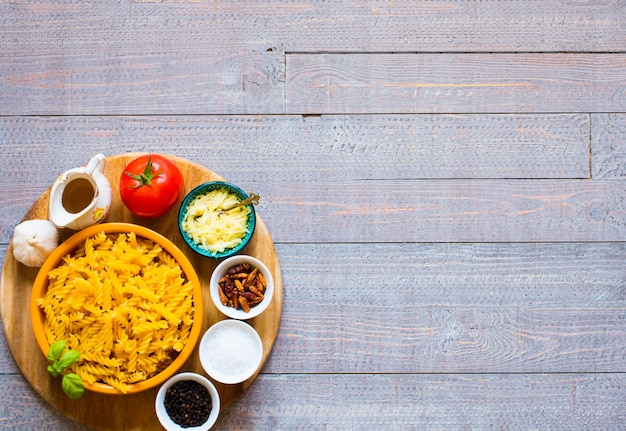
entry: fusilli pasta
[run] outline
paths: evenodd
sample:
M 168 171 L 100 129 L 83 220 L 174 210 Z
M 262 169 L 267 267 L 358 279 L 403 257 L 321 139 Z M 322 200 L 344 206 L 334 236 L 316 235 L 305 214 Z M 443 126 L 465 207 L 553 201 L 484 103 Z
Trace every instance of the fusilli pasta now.
M 87 383 L 99 382 L 109 384 L 123 393 L 127 393 L 127 385 L 150 378 L 168 366 L 184 346 L 190 334 L 194 311 L 192 291 L 192 283 L 187 280 L 181 268 L 171 256 L 157 244 L 133 233 L 107 234 L 102 232 L 90 238 L 72 254 L 66 255 L 59 266 L 48 273 L 49 282 L 48 291 L 37 301 L 45 316 L 44 330 L 49 344 L 65 339 L 68 348 L 80 351 L 82 356 L 71 368 Z

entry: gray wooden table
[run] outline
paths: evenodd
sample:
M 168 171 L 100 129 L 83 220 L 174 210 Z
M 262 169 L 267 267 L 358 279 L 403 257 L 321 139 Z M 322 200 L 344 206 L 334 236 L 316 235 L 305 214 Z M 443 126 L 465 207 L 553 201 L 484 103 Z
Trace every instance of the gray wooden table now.
M 128 1 L 15 0 L 0 2 L 0 252 L 3 259 L 14 229 L 31 205 L 65 169 L 83 164 L 95 153 L 159 152 L 187 158 L 264 197 L 258 208 L 276 243 L 284 280 L 283 317 L 274 350 L 254 385 L 221 416 L 216 430 L 377 430 L 626 429 L 626 4 L 622 1 L 493 1 Z M 0 429 L 88 430 L 47 405 L 22 377 L 3 335 L 0 341 Z

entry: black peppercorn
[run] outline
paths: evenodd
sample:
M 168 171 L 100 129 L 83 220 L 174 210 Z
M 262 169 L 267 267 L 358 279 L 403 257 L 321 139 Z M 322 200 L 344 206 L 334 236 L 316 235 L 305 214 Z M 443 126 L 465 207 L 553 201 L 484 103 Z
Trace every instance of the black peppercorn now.
M 196 381 L 190 380 L 182 380 L 175 383 L 166 390 L 164 402 L 165 408 L 172 421 L 184 428 L 199 426 L 206 422 L 212 410 L 212 399 L 206 387 Z

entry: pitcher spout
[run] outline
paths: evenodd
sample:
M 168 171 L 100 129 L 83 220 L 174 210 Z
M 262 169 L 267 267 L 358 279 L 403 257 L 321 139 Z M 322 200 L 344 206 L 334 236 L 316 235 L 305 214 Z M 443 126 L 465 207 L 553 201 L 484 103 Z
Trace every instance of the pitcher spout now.
M 104 174 L 105 156 L 97 153 L 86 166 L 69 170 L 60 175 L 51 188 L 49 200 L 49 220 L 58 227 L 79 230 L 102 221 L 109 212 L 111 201 L 111 190 L 110 185 Z

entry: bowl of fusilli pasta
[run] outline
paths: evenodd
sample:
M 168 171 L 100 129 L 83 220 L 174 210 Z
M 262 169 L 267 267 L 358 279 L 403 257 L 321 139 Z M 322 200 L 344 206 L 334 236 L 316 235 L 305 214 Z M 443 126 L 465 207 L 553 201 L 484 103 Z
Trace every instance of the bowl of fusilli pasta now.
M 176 373 L 189 357 L 198 341 L 202 327 L 203 306 L 201 284 L 192 264 L 176 245 L 158 233 L 142 226 L 124 223 L 106 223 L 86 228 L 67 239 L 49 256 L 40 269 L 33 286 L 30 304 L 30 314 L 36 340 L 45 356 L 53 342 L 65 340 L 67 349 L 77 350 L 80 354 L 78 361 L 71 366 L 71 371 L 81 378 L 87 390 L 110 394 L 127 394 L 140 392 L 158 386 Z

